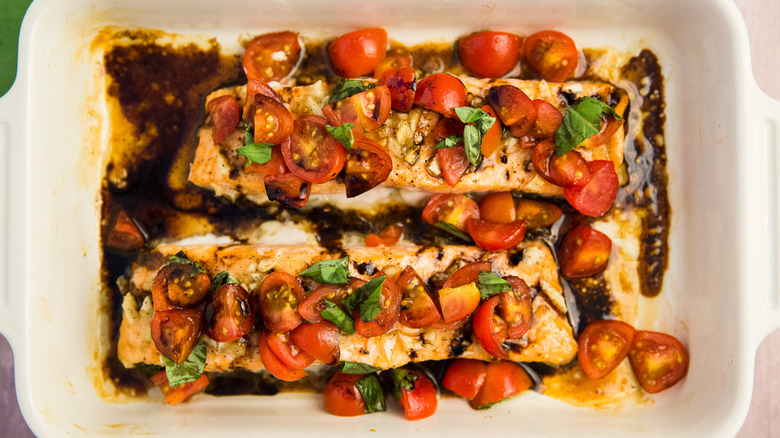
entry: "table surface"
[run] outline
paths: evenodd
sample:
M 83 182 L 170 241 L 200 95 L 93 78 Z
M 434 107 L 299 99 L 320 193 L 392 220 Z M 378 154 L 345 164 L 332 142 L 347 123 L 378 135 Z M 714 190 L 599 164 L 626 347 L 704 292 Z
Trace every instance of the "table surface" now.
M 759 85 L 768 95 L 780 100 L 780 81 L 776 80 L 780 65 L 780 52 L 777 48 L 780 38 L 780 0 L 734 0 L 745 17 L 749 32 L 753 70 Z M 742 438 L 751 437 L 769 437 L 780 436 L 780 381 L 776 377 L 776 370 L 780 368 L 780 331 L 768 336 L 757 351 L 753 400 L 746 421 L 738 435 Z M 12 352 L 6 340 L 0 336 L 0 420 L 0 437 L 14 437 L 21 438 L 34 436 L 26 426 L 19 410 L 14 389 Z M 0 8 L 0 15 L 9 11 Z

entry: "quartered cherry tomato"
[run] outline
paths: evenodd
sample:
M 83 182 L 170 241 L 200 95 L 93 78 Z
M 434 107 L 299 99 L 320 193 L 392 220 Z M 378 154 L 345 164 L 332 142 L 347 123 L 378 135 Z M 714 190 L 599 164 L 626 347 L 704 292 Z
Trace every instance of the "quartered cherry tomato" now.
M 303 208 L 307 203 L 311 190 L 311 183 L 308 182 L 291 173 L 283 173 L 278 175 L 266 175 L 263 179 L 265 189 L 269 200 L 275 201 L 279 202 L 288 207 L 295 208 Z
M 386 149 L 373 140 L 360 135 L 355 135 L 355 140 L 352 148 L 346 154 L 345 176 L 346 196 L 349 198 L 357 196 L 375 187 L 385 181 L 391 173 L 393 166 L 392 159 Z
M 373 73 L 375 69 L 385 57 L 387 46 L 387 32 L 381 28 L 369 28 L 348 33 L 339 37 L 328 46 L 328 53 L 331 65 L 336 74 L 345 78 L 352 78 Z
M 273 351 L 270 347 L 268 342 L 269 332 L 263 331 L 260 336 L 258 347 L 261 360 L 266 370 L 275 377 L 281 380 L 288 381 L 296 381 L 308 375 L 303 369 L 292 368 L 286 365 Z
M 454 108 L 468 106 L 466 90 L 464 84 L 455 76 L 445 73 L 435 73 L 421 79 L 417 84 L 417 89 L 415 95 L 415 105 L 437 112 L 448 117 L 457 118 Z
M 383 285 L 379 302 L 381 309 L 377 316 L 372 321 L 366 322 L 360 320 L 357 309 L 354 314 L 356 333 L 365 337 L 373 337 L 382 335 L 386 333 L 393 327 L 399 316 L 400 310 L 401 292 L 393 281 L 389 278 L 385 278 Z M 373 277 L 375 278 L 380 275 L 377 274 Z
M 261 80 L 248 79 L 246 90 L 246 96 L 243 111 L 243 117 L 246 123 L 253 123 L 255 101 L 255 97 L 257 94 L 261 94 L 271 98 L 281 103 L 283 103 L 279 95 L 265 82 Z
M 592 173 L 587 161 L 583 158 L 579 152 L 575 150 L 570 151 L 561 156 L 556 155 L 554 142 L 551 140 L 545 140 L 537 145 L 534 149 L 532 156 L 532 164 L 537 174 L 550 183 L 563 187 L 576 186 L 583 186 L 589 182 L 592 177 Z
M 144 247 L 145 243 L 145 238 L 139 227 L 124 210 L 119 210 L 115 216 L 106 238 L 106 245 L 111 248 L 122 251 L 132 251 Z
M 578 359 L 585 373 L 592 379 L 598 379 L 607 375 L 623 361 L 627 356 L 635 334 L 635 329 L 630 325 L 624 322 L 616 320 L 597 320 L 589 324 L 582 332 L 579 337 Z
M 209 385 L 209 380 L 205 374 L 202 374 L 197 380 L 171 387 L 165 369 L 152 376 L 151 380 L 156 386 L 160 388 L 165 398 L 168 405 L 177 405 L 188 400 L 194 395 L 204 390 Z
M 562 209 L 557 205 L 551 202 L 544 201 L 528 198 L 522 198 L 517 201 L 517 219 L 526 221 L 528 228 L 531 229 L 545 228 L 550 226 L 559 220 L 562 216 Z
M 380 84 L 386 86 L 389 90 L 392 109 L 401 112 L 409 112 L 414 104 L 415 93 L 417 87 L 415 73 L 415 69 L 408 67 L 403 68 L 389 69 L 383 72 L 380 79 Z
M 425 283 L 411 266 L 407 266 L 399 277 L 396 283 L 401 291 L 401 296 L 399 322 L 403 325 L 412 328 L 421 328 L 430 326 L 438 321 L 442 319 L 441 315 Z
M 562 82 L 572 77 L 577 69 L 579 57 L 575 43 L 569 36 L 557 31 L 548 30 L 535 33 L 527 37 L 523 44 L 523 58 L 544 80 L 551 82 Z
M 522 38 L 512 33 L 485 31 L 476 33 L 460 38 L 458 42 L 458 52 L 461 62 L 466 70 L 473 75 L 482 78 L 498 78 L 504 76 L 515 68 L 521 54 Z
M 438 163 L 442 173 L 442 176 L 447 184 L 454 187 L 468 168 L 470 164 L 466 155 L 464 143 L 462 141 L 450 148 L 436 150 Z M 457 119 L 445 118 L 441 118 L 434 127 L 425 139 L 425 144 L 431 149 L 440 142 L 450 136 L 463 133 L 465 125 Z
M 315 359 L 312 355 L 301 349 L 291 341 L 291 337 L 288 333 L 280 332 L 269 332 L 266 337 L 266 340 L 270 349 L 283 364 L 289 368 L 294 369 L 304 369 L 313 363 Z
M 282 154 L 286 165 L 294 175 L 310 183 L 323 183 L 334 179 L 344 166 L 345 154 L 343 146 L 329 134 L 326 128 L 327 121 L 324 117 L 313 115 L 307 115 L 295 119 L 292 134 L 282 144 Z
M 170 309 L 176 307 L 193 307 L 201 303 L 210 292 L 211 280 L 207 274 L 199 272 L 197 267 L 193 264 L 183 263 L 172 263 L 160 269 L 155 278 L 152 287 L 153 304 L 156 311 Z
M 305 292 L 296 277 L 281 271 L 271 272 L 262 282 L 258 294 L 258 311 L 268 329 L 274 331 L 283 332 L 291 330 L 301 324 L 302 319 L 297 310 L 299 304 L 306 296 Z
M 369 234 L 365 239 L 365 246 L 378 246 L 382 245 L 387 246 L 391 246 L 398 242 L 398 240 L 403 236 L 403 227 L 399 225 L 390 225 L 377 234 Z
M 523 280 L 517 277 L 510 276 L 504 279 L 512 286 L 511 290 L 493 296 L 481 304 L 474 316 L 473 325 L 474 334 L 478 341 L 485 351 L 495 357 L 504 359 L 508 358 L 508 352 L 502 344 L 506 339 L 517 339 L 525 335 L 530 327 L 532 314 L 532 294 L 530 289 Z
M 262 94 L 255 94 L 254 99 L 253 119 L 254 129 L 254 139 L 255 143 L 262 143 L 279 144 L 289 137 L 293 129 L 293 117 L 289 110 L 280 102 L 272 98 Z
M 437 408 L 438 401 L 436 388 L 434 384 L 426 375 L 415 370 L 406 370 L 418 377 L 413 384 L 413 389 L 410 391 L 400 386 L 400 398 L 399 403 L 403 409 L 407 419 L 411 421 L 427 418 L 434 414 Z
M 281 145 L 275 145 L 271 147 L 271 158 L 266 164 L 260 164 L 253 162 L 248 165 L 245 169 L 246 172 L 253 172 L 260 173 L 264 175 L 277 176 L 289 172 L 285 165 L 281 150 Z
M 360 374 L 348 374 L 337 372 L 329 381 L 323 393 L 323 402 L 325 410 L 334 415 L 341 416 L 356 416 L 365 414 L 366 406 L 366 402 L 355 384 L 365 376 Z
M 249 42 L 243 58 L 243 65 L 246 76 L 250 79 L 265 81 L 277 81 L 290 75 L 297 64 L 301 54 L 301 46 L 297 33 L 288 31 L 260 35 Z
M 601 146 L 606 143 L 609 139 L 615 135 L 615 134 L 623 124 L 623 120 L 617 120 L 612 116 L 603 116 L 600 131 L 596 134 L 583 141 L 578 147 L 584 147 L 584 148 Z
M 195 310 L 187 309 L 172 309 L 170 310 L 155 311 L 150 324 L 151 337 L 157 349 L 170 360 L 178 364 L 184 362 L 194 349 L 197 344 L 201 331 L 203 318 L 201 313 Z
M 509 128 L 513 136 L 520 137 L 530 132 L 538 116 L 536 108 L 531 100 L 523 91 L 516 87 L 511 85 L 499 85 L 491 88 L 487 96 L 490 104 L 503 124 Z
M 486 364 L 486 374 L 484 382 L 481 386 L 477 395 L 471 400 L 470 405 L 474 408 L 479 409 L 487 407 L 492 404 L 496 403 L 530 388 L 533 384 L 532 380 L 521 366 L 513 362 L 507 361 L 500 361 Z
M 564 196 L 569 203 L 582 214 L 595 217 L 603 215 L 609 210 L 616 198 L 619 182 L 618 177 L 612 162 L 607 160 L 595 160 L 587 163 L 592 176 L 589 182 L 585 185 L 579 186 L 564 187 Z
M 487 371 L 486 363 L 480 360 L 468 359 L 456 359 L 449 367 L 442 381 L 443 386 L 457 395 L 472 400 L 479 392 L 484 383 Z
M 475 314 L 473 321 L 473 325 L 474 335 L 483 349 L 492 356 L 501 359 L 508 359 L 508 352 L 502 345 L 508 336 L 506 322 L 495 314 L 495 309 L 501 299 L 501 295 L 494 295 L 480 305 Z
M 481 219 L 493 222 L 504 223 L 514 222 L 517 218 L 515 206 L 515 202 L 511 192 L 496 192 L 488 195 L 480 202 L 479 206 Z
M 480 262 L 473 262 L 463 266 L 458 269 L 443 283 L 442 287 L 452 288 L 457 287 L 471 283 L 477 283 L 479 274 L 482 272 L 491 272 L 492 268 L 492 263 L 488 261 L 484 261 Z
M 489 115 L 496 118 L 495 122 L 482 137 L 481 150 L 483 157 L 487 158 L 493 155 L 500 145 L 502 137 L 503 125 L 493 108 L 489 105 L 485 105 L 480 109 Z
M 477 203 L 463 194 L 437 194 L 432 197 L 426 205 L 422 213 L 422 219 L 428 224 L 433 226 L 438 222 L 444 222 L 452 224 L 462 231 L 467 232 L 467 221 L 472 218 L 479 218 L 479 207 Z
M 579 278 L 593 275 L 605 269 L 608 263 L 612 245 L 611 239 L 605 234 L 591 228 L 583 226 L 579 226 L 568 233 L 564 238 L 558 253 L 558 258 L 562 273 L 569 278 Z
M 290 338 L 293 344 L 323 363 L 330 364 L 335 364 L 338 360 L 340 351 L 338 341 L 338 327 L 327 321 L 313 323 L 303 323 L 290 332 Z
M 220 143 L 231 133 L 235 130 L 241 118 L 241 109 L 234 97 L 230 95 L 223 95 L 211 100 L 206 104 L 206 108 L 210 115 L 214 124 L 212 128 L 212 135 L 214 144 Z
M 389 115 L 391 107 L 391 94 L 389 89 L 386 85 L 381 85 L 376 87 L 356 94 L 347 98 L 328 105 L 322 109 L 323 113 L 328 119 L 333 126 L 340 126 L 345 123 L 352 123 L 355 127 L 362 128 L 359 132 L 376 130 L 385 123 Z
M 507 223 L 501 223 L 471 218 L 467 224 L 469 234 L 477 245 L 481 248 L 488 251 L 497 251 L 509 249 L 515 247 L 524 239 L 527 226 L 525 222 L 521 220 Z
M 218 342 L 230 342 L 240 338 L 250 331 L 254 323 L 255 313 L 251 298 L 246 290 L 238 284 L 225 284 L 217 288 L 205 310 L 206 322 L 204 330 L 207 335 Z
M 413 59 L 411 55 L 397 54 L 393 54 L 385 57 L 374 70 L 374 76 L 376 79 L 380 79 L 386 71 L 407 68 L 411 67 Z
M 642 387 L 649 393 L 658 393 L 673 386 L 686 376 L 689 365 L 689 357 L 681 342 L 673 336 L 663 333 L 647 331 L 637 331 L 635 335 L 628 355 L 631 366 Z
M 501 294 L 501 300 L 498 305 L 497 309 L 497 313 L 507 324 L 507 333 L 509 339 L 516 339 L 520 338 L 526 334 L 530 328 L 532 317 L 532 305 L 533 295 L 530 289 L 523 279 L 513 276 L 508 276 L 503 278 L 513 286 L 511 290 Z
M 450 287 L 444 286 L 438 291 L 438 299 L 440 306 L 443 322 L 449 324 L 462 320 L 471 314 L 479 305 L 481 296 L 475 283 L 469 283 L 459 286 Z
M 556 132 L 562 124 L 563 115 L 553 104 L 541 99 L 536 99 L 532 101 L 537 111 L 537 118 L 530 133 L 535 139 L 544 139 L 553 138 Z
M 301 316 L 308 321 L 313 322 L 321 322 L 325 320 L 321 315 L 326 306 L 323 302 L 324 299 L 338 305 L 351 294 L 353 290 L 360 286 L 362 280 L 353 278 L 348 285 L 323 284 L 318 286 L 306 296 L 300 304 L 298 309 Z

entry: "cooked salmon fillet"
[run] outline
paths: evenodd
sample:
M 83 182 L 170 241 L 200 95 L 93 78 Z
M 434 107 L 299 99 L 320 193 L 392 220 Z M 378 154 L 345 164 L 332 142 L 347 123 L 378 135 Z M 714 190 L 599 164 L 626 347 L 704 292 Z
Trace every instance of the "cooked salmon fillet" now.
M 386 148 L 393 161 L 393 170 L 382 185 L 407 189 L 455 193 L 516 190 L 521 192 L 560 196 L 562 188 L 549 183 L 537 175 L 531 164 L 532 149 L 521 149 L 516 138 L 506 134 L 497 151 L 476 169 L 467 171 L 454 187 L 450 187 L 441 176 L 435 151 L 423 141 L 440 117 L 437 113 L 416 107 L 408 113 L 392 111 L 386 123 L 378 129 L 364 134 Z M 267 202 L 262 174 L 244 171 L 246 159 L 234 151 L 243 145 L 243 130 L 240 126 L 218 145 L 213 143 L 211 118 L 207 119 L 200 132 L 200 139 L 190 171 L 189 180 L 200 187 L 212 190 L 218 195 L 234 199 L 241 195 L 256 203 Z M 544 99 L 563 111 L 567 105 L 567 100 L 590 96 L 596 97 L 606 102 L 614 102 L 617 113 L 624 114 L 628 103 L 628 97 L 611 84 L 596 82 L 555 83 L 514 79 L 480 79 L 461 77 L 469 94 L 470 101 L 481 105 L 491 87 L 501 85 L 512 85 L 521 89 L 532 99 Z M 335 85 L 318 82 L 308 86 L 279 87 L 275 89 L 295 117 L 308 114 L 321 115 Z M 578 149 L 586 160 L 611 160 L 617 169 L 623 161 L 624 133 L 622 125 L 616 134 L 604 145 L 591 148 L 582 147 Z M 219 90 L 208 96 L 207 102 L 221 95 L 233 95 L 243 107 L 246 94 L 246 85 Z M 313 184 L 312 193 L 345 193 L 344 185 L 335 181 L 322 184 Z
M 163 246 L 140 256 L 133 266 L 130 276 L 123 284 L 125 294 L 118 346 L 118 358 L 127 368 L 139 363 L 160 364 L 159 353 L 149 338 L 149 326 L 153 312 L 150 293 L 154 277 L 170 256 L 180 251 L 201 264 L 212 276 L 224 270 L 229 271 L 252 295 L 256 294 L 261 282 L 270 271 L 281 271 L 296 274 L 316 262 L 348 255 L 351 261 L 350 272 L 353 277 L 368 278 L 358 270 L 369 263 L 392 278 L 408 266 L 412 266 L 424 280 L 458 262 L 491 261 L 493 272 L 499 275 L 512 275 L 522 278 L 536 293 L 533 303 L 532 323 L 528 334 L 511 346 L 510 359 L 522 362 L 540 362 L 553 366 L 567 365 L 576 356 L 577 346 L 568 319 L 557 267 L 552 254 L 544 244 L 539 242 L 524 242 L 514 251 L 486 252 L 474 247 L 458 246 L 434 247 L 401 246 L 387 247 L 346 247 L 344 253 L 332 254 L 323 248 L 314 246 L 217 245 Z M 383 336 L 368 338 L 357 335 L 340 335 L 341 360 L 370 364 L 385 369 L 399 367 L 412 361 L 439 360 L 455 357 L 464 357 L 488 360 L 492 359 L 469 335 L 465 337 L 462 329 L 446 330 L 430 328 L 410 329 L 396 323 L 395 327 Z M 247 338 L 228 343 L 217 343 L 203 334 L 200 339 L 208 344 L 206 371 L 226 371 L 237 368 L 263 370 L 257 347 L 259 334 L 251 333 Z M 138 309 L 138 299 L 143 302 Z

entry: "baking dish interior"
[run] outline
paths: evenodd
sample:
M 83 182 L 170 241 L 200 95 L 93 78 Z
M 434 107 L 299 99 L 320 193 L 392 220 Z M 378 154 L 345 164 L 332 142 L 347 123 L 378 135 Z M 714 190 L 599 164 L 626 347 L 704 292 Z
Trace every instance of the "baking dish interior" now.
M 19 86 L 26 86 L 27 113 L 17 122 L 24 123 L 28 147 L 11 150 L 11 188 L 22 192 L 15 196 L 15 255 L 10 259 L 12 294 L 24 294 L 22 340 L 15 343 L 18 395 L 27 420 L 38 435 L 152 433 L 209 436 L 221 431 L 359 436 L 372 429 L 381 436 L 411 433 L 439 435 L 521 430 L 525 436 L 618 434 L 695 436 L 734 435 L 748 410 L 755 344 L 749 340 L 749 313 L 739 265 L 732 260 L 745 250 L 740 238 L 742 178 L 740 147 L 744 150 L 744 110 L 749 79 L 746 36 L 735 6 L 725 1 L 574 1 L 528 2 L 506 0 L 489 2 L 395 0 L 378 2 L 347 1 L 229 2 L 117 2 L 78 0 L 69 2 L 35 1 L 24 24 Z M 88 46 L 98 28 L 107 25 L 156 28 L 164 31 L 215 35 L 227 50 L 238 50 L 237 36 L 290 28 L 311 36 L 336 34 L 359 27 L 384 26 L 391 37 L 408 44 L 432 38 L 452 39 L 467 32 L 488 28 L 527 33 L 547 28 L 563 30 L 584 47 L 612 45 L 623 51 L 649 47 L 659 56 L 666 76 L 667 110 L 666 138 L 672 222 L 670 263 L 661 297 L 644 301 L 641 328 L 673 332 L 688 346 L 691 358 L 689 377 L 676 387 L 636 406 L 596 411 L 571 406 L 531 393 L 485 411 L 473 411 L 460 400 L 444 398 L 435 417 L 410 424 L 397 413 L 343 419 L 326 415 L 315 395 L 297 394 L 269 397 L 200 397 L 181 407 L 165 408 L 158 399 L 127 404 L 106 402 L 96 394 L 96 333 L 101 317 L 97 309 L 100 274 L 100 190 L 104 153 L 102 107 L 93 97 L 97 65 L 89 56 Z

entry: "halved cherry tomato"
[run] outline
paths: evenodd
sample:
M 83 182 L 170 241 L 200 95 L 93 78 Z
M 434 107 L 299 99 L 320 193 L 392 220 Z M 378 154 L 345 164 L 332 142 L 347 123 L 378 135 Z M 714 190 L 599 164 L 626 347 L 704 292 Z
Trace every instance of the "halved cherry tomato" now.
M 357 374 L 346 374 L 338 371 L 329 381 L 323 393 L 323 402 L 325 410 L 334 415 L 341 416 L 356 416 L 365 414 L 366 407 L 366 403 L 356 385 L 356 382 L 362 379 L 365 375 Z
M 266 370 L 275 377 L 281 380 L 288 381 L 296 381 L 308 375 L 307 372 L 301 369 L 296 369 L 288 367 L 271 349 L 268 342 L 269 332 L 263 331 L 260 336 L 258 347 L 261 360 Z
M 365 281 L 353 277 L 348 285 L 343 285 L 323 284 L 318 286 L 306 296 L 299 306 L 298 310 L 301 316 L 308 321 L 313 322 L 320 322 L 324 321 L 321 315 L 322 310 L 326 307 L 322 300 L 328 300 L 338 305 L 352 293 L 357 288 Z
M 269 332 L 266 337 L 268 346 L 277 358 L 287 367 L 293 369 L 304 369 L 313 363 L 316 358 L 292 343 L 290 335 L 284 332 Z
M 474 335 L 483 349 L 489 354 L 500 359 L 508 359 L 508 352 L 502 345 L 508 336 L 506 322 L 495 314 L 495 309 L 501 299 L 501 295 L 494 295 L 480 305 L 475 314 L 473 321 L 473 325 Z
M 403 227 L 399 225 L 390 225 L 377 234 L 369 234 L 365 239 L 365 246 L 378 246 L 382 245 L 387 246 L 391 246 L 398 242 L 403 234 Z
M 649 393 L 658 393 L 673 386 L 686 376 L 689 364 L 689 356 L 682 344 L 676 337 L 667 334 L 649 331 L 636 331 L 628 356 L 632 368 L 643 389 Z
M 336 74 L 345 78 L 352 78 L 371 74 L 385 57 L 387 46 L 387 32 L 381 28 L 369 28 L 348 33 L 339 37 L 328 46 L 328 53 L 331 65 Z
M 569 203 L 582 214 L 595 217 L 600 216 L 607 212 L 616 198 L 619 182 L 618 177 L 612 162 L 605 160 L 588 161 L 588 166 L 591 172 L 592 177 L 588 183 L 582 186 L 564 187 L 564 196 Z
M 454 108 L 468 106 L 467 96 L 464 84 L 455 76 L 445 73 L 435 73 L 418 80 L 414 103 L 419 106 L 439 113 L 448 117 L 457 118 Z
M 150 325 L 151 337 L 157 349 L 170 360 L 178 364 L 182 363 L 192 352 L 197 344 L 201 331 L 203 318 L 201 313 L 195 310 L 187 309 L 173 309 L 169 310 L 156 311 L 153 316 Z
M 115 217 L 107 235 L 106 244 L 108 247 L 122 251 L 132 251 L 142 248 L 145 244 L 145 237 L 138 226 L 124 210 L 119 210 Z
M 479 274 L 482 272 L 491 272 L 492 268 L 492 263 L 488 261 L 483 261 L 481 262 L 473 262 L 463 266 L 455 271 L 442 285 L 443 288 L 453 288 L 472 283 L 477 283 Z
M 479 392 L 484 383 L 487 371 L 486 363 L 480 360 L 468 359 L 456 359 L 448 368 L 442 382 L 443 386 L 457 395 L 472 400 Z
M 563 274 L 569 278 L 579 278 L 593 275 L 605 269 L 608 263 L 612 245 L 611 239 L 605 234 L 591 228 L 583 226 L 579 226 L 568 233 L 564 238 L 558 253 L 559 263 Z
M 486 364 L 486 374 L 484 382 L 481 386 L 478 394 L 471 400 L 470 404 L 473 408 L 480 409 L 485 408 L 492 404 L 496 403 L 530 388 L 533 384 L 532 380 L 521 366 L 513 362 L 507 361 L 500 361 Z
M 172 263 L 160 269 L 155 277 L 152 287 L 153 302 L 155 310 L 166 310 L 176 307 L 193 307 L 201 303 L 210 292 L 211 280 L 207 274 L 199 272 L 195 265 L 184 263 Z
M 257 94 L 261 94 L 271 98 L 281 103 L 282 101 L 279 95 L 265 82 L 261 80 L 255 80 L 250 78 L 247 83 L 246 90 L 246 96 L 243 111 L 243 118 L 248 123 L 253 123 L 255 97 Z
M 500 145 L 502 137 L 503 125 L 493 108 L 489 105 L 485 105 L 480 109 L 496 119 L 495 123 L 488 130 L 483 136 L 481 146 L 482 155 L 487 158 L 493 155 Z
M 424 374 L 414 370 L 407 370 L 418 377 L 413 384 L 413 389 L 409 391 L 402 387 L 400 389 L 400 399 L 399 403 L 403 409 L 407 419 L 411 421 L 427 418 L 434 414 L 437 408 L 437 395 L 436 388 L 432 381 Z
M 411 266 L 407 266 L 399 277 L 396 283 L 401 290 L 402 300 L 401 298 L 399 321 L 402 325 L 412 328 L 421 328 L 430 326 L 438 321 L 442 319 L 441 315 L 425 283 Z
M 534 149 L 532 156 L 532 163 L 537 174 L 550 183 L 563 187 L 576 186 L 583 186 L 589 182 L 592 176 L 588 163 L 577 150 L 572 150 L 561 156 L 556 155 L 555 146 L 553 140 L 545 140 L 537 145 Z
M 592 136 L 580 143 L 579 147 L 596 147 L 605 144 L 618 130 L 623 123 L 623 120 L 617 121 L 613 116 L 603 116 L 600 130 L 597 134 Z
M 409 112 L 414 104 L 415 92 L 417 87 L 415 73 L 415 69 L 408 67 L 403 68 L 389 69 L 383 72 L 379 83 L 388 87 L 391 99 L 391 103 L 392 109 L 402 112 Z
M 472 218 L 479 218 L 479 207 L 477 203 L 463 194 L 437 194 L 432 197 L 426 205 L 422 213 L 422 219 L 428 224 L 433 226 L 438 222 L 446 222 L 452 224 L 462 231 L 467 232 L 467 221 Z
M 297 310 L 299 304 L 306 295 L 297 278 L 285 272 L 277 271 L 271 273 L 262 281 L 258 295 L 258 311 L 266 326 L 269 330 L 282 332 L 291 330 L 301 324 L 302 319 Z
M 559 220 L 562 216 L 562 209 L 557 205 L 551 202 L 537 200 L 529 198 L 522 198 L 517 201 L 517 219 L 526 221 L 528 228 L 531 229 L 545 228 L 550 226 Z
M 393 167 L 392 159 L 386 149 L 373 140 L 360 135 L 355 135 L 355 140 L 352 148 L 346 154 L 345 176 L 346 196 L 349 198 L 357 196 L 377 186 L 387 179 Z
M 266 175 L 263 179 L 265 189 L 269 200 L 275 201 L 279 202 L 288 207 L 295 208 L 303 208 L 306 204 L 310 195 L 311 189 L 311 183 L 308 182 L 291 173 L 284 173 L 277 175 Z
M 293 128 L 293 117 L 289 110 L 280 102 L 272 98 L 262 94 L 255 94 L 254 99 L 253 121 L 254 127 L 254 141 L 257 143 L 264 143 L 279 144 L 291 135 Z
M 532 319 L 532 305 L 533 295 L 530 289 L 523 279 L 513 276 L 508 276 L 503 278 L 512 285 L 512 290 L 502 293 L 500 301 L 497 308 L 497 314 L 507 323 L 507 334 L 509 339 L 518 339 L 525 335 L 530 328 Z
M 340 126 L 346 123 L 350 123 L 359 128 L 363 128 L 358 132 L 376 130 L 385 123 L 389 115 L 391 107 L 391 94 L 389 89 L 386 85 L 381 85 L 376 87 L 356 94 L 346 99 L 340 100 L 323 108 L 323 113 L 328 119 L 333 126 Z
M 395 54 L 385 57 L 374 70 L 374 78 L 379 79 L 383 76 L 386 71 L 391 70 L 403 69 L 411 67 L 413 59 L 411 55 Z
M 460 38 L 458 42 L 458 51 L 461 62 L 466 70 L 474 76 L 485 78 L 499 78 L 510 72 L 517 64 L 521 53 L 522 43 L 522 38 L 512 33 L 484 31 L 476 33 Z
M 314 115 L 305 115 L 294 120 L 292 135 L 282 142 L 282 154 L 286 165 L 295 176 L 311 183 L 323 183 L 334 179 L 344 166 L 345 158 L 345 152 L 343 146 L 326 131 L 327 118 Z
M 222 95 L 207 102 L 206 107 L 211 116 L 213 122 L 212 133 L 214 145 L 220 143 L 231 133 L 235 130 L 241 117 L 241 110 L 235 98 L 229 95 Z
M 271 158 L 266 164 L 260 164 L 252 162 L 245 169 L 246 172 L 255 172 L 265 174 L 263 175 L 276 176 L 289 172 L 285 165 L 281 150 L 281 145 L 275 145 L 271 147 Z
M 535 33 L 526 38 L 523 45 L 523 55 L 526 62 L 544 79 L 551 82 L 562 82 L 572 77 L 577 69 L 579 57 L 575 43 L 569 36 L 557 31 L 548 30 Z
M 243 58 L 243 67 L 247 78 L 264 81 L 277 81 L 286 77 L 291 74 L 301 55 L 301 47 L 298 34 L 290 31 L 284 31 L 257 36 L 249 43 Z
M 188 400 L 194 395 L 205 389 L 209 384 L 209 380 L 205 374 L 202 374 L 197 380 L 171 387 L 165 370 L 157 373 L 151 377 L 152 382 L 161 389 L 168 405 L 177 405 Z
M 206 319 L 204 330 L 207 335 L 218 342 L 229 342 L 240 338 L 250 331 L 254 323 L 255 313 L 251 298 L 246 290 L 238 284 L 224 284 L 215 291 L 205 311 Z
M 501 85 L 492 87 L 489 91 L 487 96 L 490 104 L 503 124 L 509 127 L 514 137 L 521 137 L 530 132 L 538 116 L 537 111 L 532 101 L 523 91 L 516 87 L 511 85 Z
M 437 150 L 437 158 L 442 172 L 442 176 L 445 181 L 450 187 L 454 187 L 465 173 L 470 163 L 469 163 L 464 144 L 462 142 L 451 148 Z
M 533 103 L 537 111 L 537 119 L 531 131 L 532 136 L 537 139 L 545 139 L 554 137 L 556 131 L 558 130 L 562 123 L 563 115 L 553 104 L 541 99 L 534 99 Z
M 338 327 L 327 321 L 313 323 L 303 323 L 290 332 L 290 338 L 293 344 L 322 362 L 328 364 L 335 364 L 338 360 L 340 351 L 338 341 Z
M 357 334 L 366 337 L 373 337 L 382 335 L 388 332 L 394 325 L 398 318 L 400 311 L 401 292 L 395 283 L 390 278 L 386 278 L 381 291 L 380 302 L 381 309 L 378 315 L 371 321 L 365 322 L 360 319 L 356 309 L 355 316 L 355 325 Z M 381 275 L 377 273 L 374 278 Z
M 524 239 L 527 226 L 525 222 L 521 220 L 507 223 L 500 223 L 488 221 L 480 219 L 470 219 L 467 223 L 469 234 L 477 245 L 481 248 L 488 251 L 497 251 L 509 249 L 515 247 Z
M 469 283 L 461 286 L 453 287 L 442 287 L 437 294 L 443 321 L 444 323 L 449 324 L 463 319 L 470 315 L 479 305 L 481 296 L 475 283 Z
M 624 322 L 616 320 L 597 320 L 589 324 L 582 332 L 579 337 L 578 359 L 585 373 L 592 379 L 599 379 L 607 375 L 623 361 L 627 356 L 635 334 L 635 329 L 630 325 Z
M 480 212 L 480 218 L 484 220 L 501 223 L 505 223 L 514 222 L 517 218 L 514 199 L 511 192 L 498 192 L 487 195 L 479 204 Z

